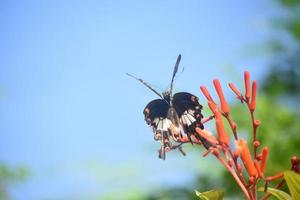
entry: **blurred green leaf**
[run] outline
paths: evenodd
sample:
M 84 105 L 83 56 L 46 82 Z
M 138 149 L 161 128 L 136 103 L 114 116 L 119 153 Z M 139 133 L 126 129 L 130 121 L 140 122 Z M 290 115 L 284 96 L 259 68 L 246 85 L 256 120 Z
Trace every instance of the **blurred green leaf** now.
M 281 190 L 273 188 L 268 187 L 267 192 L 268 193 L 269 193 L 276 197 L 277 199 L 282 200 L 292 200 L 291 196 L 285 192 Z M 260 191 L 264 192 L 264 187 L 260 187 L 259 189 L 258 187 L 258 191 Z
M 292 198 L 293 199 L 295 200 L 300 199 L 300 175 L 292 171 L 285 171 L 284 173 L 284 177 L 286 181 L 291 194 Z
M 295 19 L 291 20 L 291 21 L 288 26 L 288 29 L 293 36 L 297 39 L 300 40 L 300 19 Z
M 25 167 L 21 166 L 13 168 L 6 165 L 7 164 L 2 163 L 1 165 L 0 163 L 0 182 L 8 182 L 17 181 L 21 181 L 25 180 L 28 176 L 29 175 L 28 171 Z
M 204 192 L 200 192 L 196 190 L 195 192 L 198 197 L 202 200 L 223 200 L 224 192 L 220 189 L 215 189 L 208 191 Z
M 285 6 L 290 7 L 294 7 L 300 5 L 300 0 L 280 0 L 281 3 Z

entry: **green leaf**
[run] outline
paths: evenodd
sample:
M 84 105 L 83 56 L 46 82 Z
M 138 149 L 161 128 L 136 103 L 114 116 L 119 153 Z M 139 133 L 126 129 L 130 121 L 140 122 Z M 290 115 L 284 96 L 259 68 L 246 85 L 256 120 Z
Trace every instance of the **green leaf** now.
M 200 192 L 196 190 L 195 191 L 196 195 L 200 198 L 198 199 L 205 200 L 223 200 L 224 192 L 220 189 L 215 189 L 208 191 L 204 192 Z
M 284 173 L 284 177 L 287 183 L 289 190 L 291 194 L 292 198 L 293 199 L 295 200 L 300 199 L 300 175 L 292 171 L 285 171 Z
M 292 200 L 291 196 L 285 192 L 278 189 L 268 187 L 267 189 L 267 193 L 269 193 L 276 197 L 277 199 L 282 200 Z M 263 193 L 265 188 L 264 187 L 260 187 L 259 189 L 258 187 L 258 191 L 263 191 Z

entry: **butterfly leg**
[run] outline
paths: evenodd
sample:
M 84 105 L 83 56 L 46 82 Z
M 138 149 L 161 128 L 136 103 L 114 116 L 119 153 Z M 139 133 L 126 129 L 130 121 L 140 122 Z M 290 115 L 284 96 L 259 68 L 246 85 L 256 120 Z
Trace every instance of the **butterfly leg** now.
M 209 121 L 213 119 L 214 117 L 214 115 L 212 115 L 210 116 L 205 118 L 201 120 L 201 123 L 204 124 Z

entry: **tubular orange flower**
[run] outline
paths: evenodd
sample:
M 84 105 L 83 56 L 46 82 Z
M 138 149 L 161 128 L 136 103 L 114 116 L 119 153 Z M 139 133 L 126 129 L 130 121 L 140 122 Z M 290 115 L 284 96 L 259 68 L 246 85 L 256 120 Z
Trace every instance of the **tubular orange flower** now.
M 240 154 L 241 159 L 250 177 L 251 176 L 255 176 L 257 175 L 257 171 L 251 158 L 251 155 L 247 144 L 245 140 L 241 139 L 240 138 L 237 142 L 236 140 L 236 148 L 237 150 Z
M 256 101 L 257 87 L 257 81 L 253 81 L 252 86 L 252 94 L 250 106 L 250 110 L 253 112 L 255 110 L 256 106 Z
M 209 101 L 214 102 L 210 94 L 205 86 L 201 86 L 200 88 L 202 92 L 207 99 Z
M 245 95 L 247 102 L 249 101 L 250 97 L 250 73 L 247 71 L 245 71 L 244 74 L 245 90 Z
M 221 110 L 226 114 L 230 113 L 229 112 L 229 107 L 224 96 L 221 85 L 220 84 L 219 80 L 215 79 L 214 81 L 213 79 L 213 83 L 219 97 L 221 104 Z
M 215 117 L 216 128 L 218 135 L 218 140 L 220 143 L 221 144 L 227 144 L 225 145 L 229 146 L 229 138 L 225 130 L 225 128 L 222 120 L 222 116 L 220 112 L 215 104 L 211 102 L 208 102 L 208 104 L 213 113 L 214 113 Z
M 229 146 L 229 138 L 225 130 L 221 116 L 221 114 L 217 115 L 219 116 L 217 120 L 216 118 L 216 127 L 218 134 L 218 141 L 222 144 L 227 144 L 225 145 Z
M 233 92 L 237 95 L 238 99 L 243 99 L 241 94 L 238 90 L 233 83 L 229 83 L 229 86 Z
M 208 101 L 208 105 L 213 113 L 216 114 L 217 110 L 217 107 L 215 103 L 211 101 Z
M 260 165 L 260 169 L 263 174 L 265 170 L 266 161 L 268 156 L 269 151 L 268 147 L 264 147 L 262 151 L 262 156 Z

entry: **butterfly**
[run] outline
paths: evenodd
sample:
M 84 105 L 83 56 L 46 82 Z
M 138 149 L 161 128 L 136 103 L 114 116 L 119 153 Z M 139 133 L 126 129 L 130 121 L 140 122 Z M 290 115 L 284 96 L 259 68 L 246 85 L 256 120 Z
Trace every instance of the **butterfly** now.
M 127 75 L 135 79 L 140 82 L 148 88 L 153 92 L 161 98 L 155 99 L 149 102 L 143 110 L 144 118 L 147 124 L 152 127 L 154 135 L 154 139 L 161 142 L 161 146 L 159 150 L 159 158 L 164 159 L 167 151 L 178 148 L 184 156 L 185 154 L 181 146 L 180 140 L 183 136 L 183 132 L 188 137 L 189 141 L 193 144 L 192 135 L 203 144 L 207 150 L 211 145 L 206 139 L 195 133 L 195 128 L 198 127 L 204 130 L 204 126 L 201 122 L 203 116 L 201 112 L 203 106 L 198 102 L 198 98 L 194 95 L 190 93 L 186 92 L 180 92 L 173 94 L 173 86 L 174 80 L 178 70 L 181 59 L 180 53 L 175 64 L 171 80 L 170 89 L 162 93 L 158 92 L 146 82 L 144 80 L 127 73 Z M 177 144 L 175 146 L 170 140 L 171 137 Z

